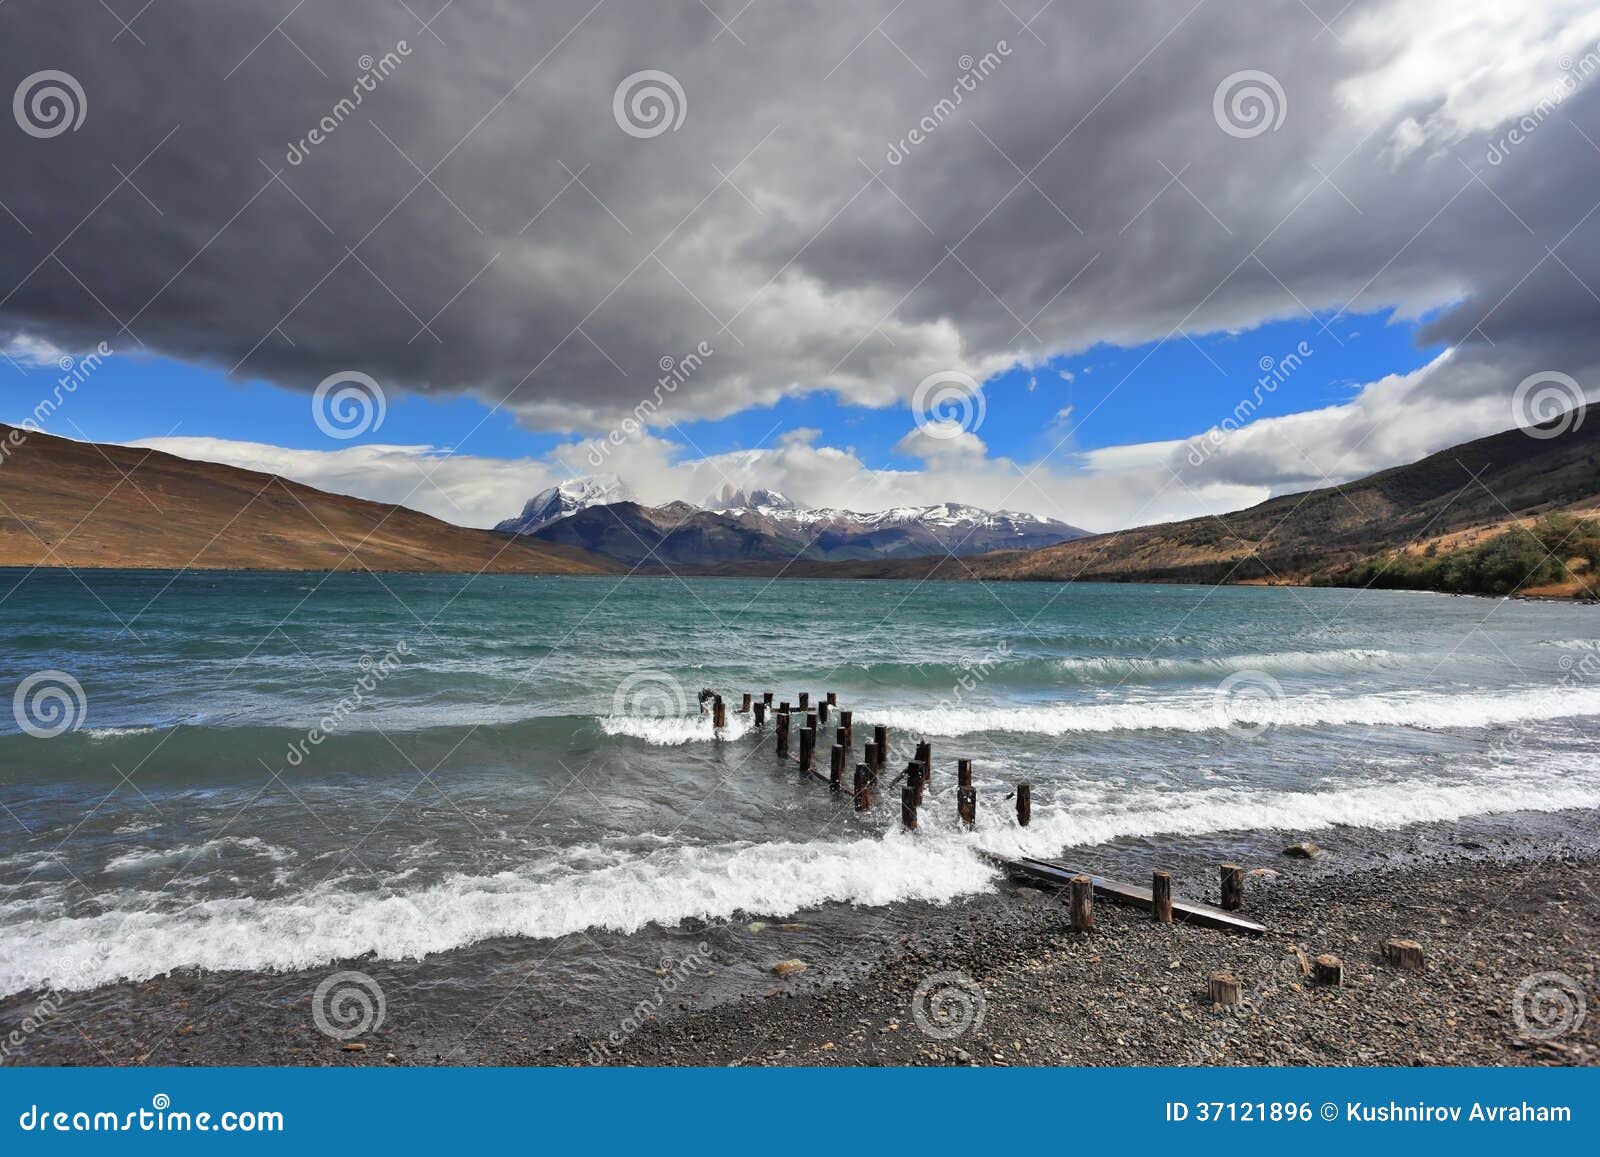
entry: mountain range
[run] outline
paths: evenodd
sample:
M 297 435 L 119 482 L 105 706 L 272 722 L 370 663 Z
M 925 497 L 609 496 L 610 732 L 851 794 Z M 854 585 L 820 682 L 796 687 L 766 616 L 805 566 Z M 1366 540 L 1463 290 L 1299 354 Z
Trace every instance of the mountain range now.
M 1027 513 L 985 510 L 957 503 L 900 507 L 873 513 L 802 506 L 774 489 L 739 490 L 727 485 L 710 508 L 679 501 L 655 507 L 642 505 L 615 475 L 598 475 L 569 480 L 533 496 L 518 517 L 502 522 L 496 530 L 578 548 L 634 566 L 703 567 L 762 562 L 828 562 L 978 555 L 998 550 L 1029 550 L 1069 541 L 1089 533 L 1067 523 Z

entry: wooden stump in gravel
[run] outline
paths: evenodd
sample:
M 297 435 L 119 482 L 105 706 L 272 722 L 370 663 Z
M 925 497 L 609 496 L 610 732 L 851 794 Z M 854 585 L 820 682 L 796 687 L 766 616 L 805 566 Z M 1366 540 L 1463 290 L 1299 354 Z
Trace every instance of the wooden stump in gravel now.
M 1210 974 L 1207 984 L 1207 1001 L 1214 1005 L 1236 1006 L 1240 1001 L 1240 985 L 1236 978 L 1225 972 Z
M 1228 911 L 1237 911 L 1244 907 L 1244 871 L 1239 865 L 1224 864 L 1220 866 L 1221 886 L 1221 907 Z
M 1391 939 L 1385 943 L 1383 953 L 1385 960 L 1395 967 L 1413 971 L 1422 971 L 1425 966 L 1425 958 L 1422 947 L 1417 941 L 1406 939 Z
M 1090 931 L 1094 928 L 1093 907 L 1093 883 L 1090 877 L 1081 875 L 1072 878 L 1070 885 L 1069 903 L 1070 907 L 1070 924 L 1074 931 Z
M 1016 791 L 1016 807 L 1019 826 L 1026 827 L 1031 823 L 1031 784 L 1023 782 L 1018 784 Z
M 1157 922 L 1169 924 L 1173 922 L 1172 897 L 1172 878 L 1170 873 L 1165 871 L 1155 871 L 1152 878 L 1152 917 Z
M 1338 956 L 1330 954 L 1323 954 L 1316 957 L 1313 966 L 1313 978 L 1316 984 L 1337 987 L 1342 984 L 1342 962 Z

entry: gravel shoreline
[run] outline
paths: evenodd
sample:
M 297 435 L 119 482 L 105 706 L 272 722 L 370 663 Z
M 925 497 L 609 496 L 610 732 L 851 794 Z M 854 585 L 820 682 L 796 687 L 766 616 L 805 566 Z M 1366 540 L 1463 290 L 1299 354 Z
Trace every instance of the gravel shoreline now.
M 854 984 L 816 987 L 780 980 L 766 996 L 647 1024 L 618 1043 L 578 1040 L 519 1059 L 534 1064 L 741 1065 L 1562 1065 L 1600 1063 L 1600 1013 L 1579 1016 L 1579 1008 L 1600 1002 L 1600 860 L 1554 858 L 1523 864 L 1450 863 L 1315 876 L 1274 868 L 1250 878 L 1247 914 L 1269 926 L 1273 934 L 1254 938 L 1183 925 L 1159 926 L 1138 909 L 1097 901 L 1093 933 L 1072 933 L 1059 895 L 1023 886 L 1010 886 L 914 937 Z M 1393 936 L 1417 939 L 1428 954 L 1424 972 L 1402 972 L 1381 962 L 1379 946 Z M 1229 971 L 1243 982 L 1243 1000 L 1237 1008 L 1212 1007 L 1205 999 L 1205 979 L 1212 971 Z M 1345 963 L 1342 988 L 1315 987 L 1300 963 L 1321 953 L 1337 953 Z M 935 996 L 923 1002 L 919 1027 L 918 985 Z
M 1562 820 L 1570 836 L 1488 834 L 1522 827 L 1513 817 L 1468 830 L 1447 825 L 1401 832 L 1380 851 L 1342 851 L 1313 860 L 1250 856 L 1245 915 L 1269 927 L 1269 936 L 1251 937 L 1180 924 L 1159 926 L 1142 910 L 1097 900 L 1093 933 L 1071 932 L 1061 894 L 1013 882 L 947 905 L 901 904 L 882 910 L 902 932 L 833 940 L 805 939 L 825 913 L 681 929 L 682 966 L 622 981 L 573 1025 L 529 990 L 481 993 L 455 1022 L 422 997 L 426 989 L 473 980 L 473 957 L 447 953 L 420 962 L 354 961 L 389 992 L 387 1021 L 348 1044 L 317 1029 L 311 991 L 334 967 L 279 974 L 186 972 L 61 998 L 62 1004 L 0 1055 L 0 1064 L 53 1065 L 591 1065 L 1357 1065 L 1600 1064 L 1600 853 L 1593 835 L 1600 813 L 1581 812 Z M 1178 898 L 1216 900 L 1214 869 L 1173 856 Z M 1424 972 L 1402 972 L 1380 961 L 1379 946 L 1396 936 L 1420 941 L 1428 957 Z M 1323 952 L 1343 958 L 1345 984 L 1336 989 L 1312 985 L 1301 962 Z M 1243 983 L 1238 1008 L 1214 1008 L 1205 999 L 1206 976 L 1228 970 Z M 4 1001 L 4 1030 L 39 1010 L 40 993 Z M 802 952 L 805 970 L 782 978 L 771 968 Z M 548 943 L 511 942 L 520 952 L 550 952 Z

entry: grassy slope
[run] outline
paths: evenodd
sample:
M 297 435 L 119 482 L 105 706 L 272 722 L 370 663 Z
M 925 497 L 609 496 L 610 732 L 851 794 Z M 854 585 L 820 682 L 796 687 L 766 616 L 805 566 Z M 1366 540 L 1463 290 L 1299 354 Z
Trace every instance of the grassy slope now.
M 276 476 L 139 449 L 85 443 L 34 433 L 13 445 L 13 427 L 0 427 L 0 566 L 392 571 L 587 574 L 614 572 L 616 565 L 573 549 L 457 527 L 409 509 L 326 493 Z

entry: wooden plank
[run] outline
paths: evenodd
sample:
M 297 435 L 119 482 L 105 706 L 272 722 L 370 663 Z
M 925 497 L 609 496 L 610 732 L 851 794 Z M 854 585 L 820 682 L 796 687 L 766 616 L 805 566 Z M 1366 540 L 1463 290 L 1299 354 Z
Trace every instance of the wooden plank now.
M 1083 872 L 1055 862 L 1032 859 L 991 856 L 992 860 L 1015 874 L 1061 887 L 1068 887 L 1074 876 L 1087 875 L 1093 880 L 1094 893 L 1098 897 L 1150 910 L 1154 906 L 1150 889 L 1109 879 L 1089 872 Z M 1217 929 L 1260 935 L 1268 932 L 1264 926 L 1213 906 L 1174 899 L 1172 905 L 1174 919 Z

